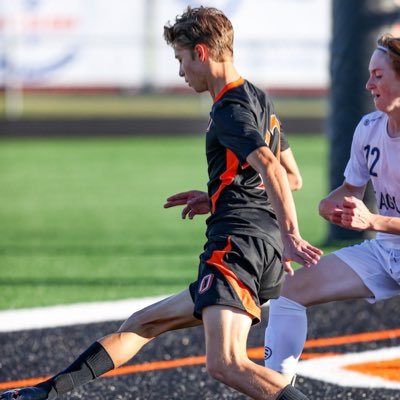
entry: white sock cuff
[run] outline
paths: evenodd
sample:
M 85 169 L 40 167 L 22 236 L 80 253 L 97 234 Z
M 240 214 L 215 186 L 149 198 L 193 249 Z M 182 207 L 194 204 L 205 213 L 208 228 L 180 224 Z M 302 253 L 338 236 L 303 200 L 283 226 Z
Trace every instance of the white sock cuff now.
M 277 299 L 270 300 L 270 307 L 269 314 L 280 315 L 292 315 L 298 313 L 303 314 L 308 308 L 295 301 L 283 296 L 282 296 Z

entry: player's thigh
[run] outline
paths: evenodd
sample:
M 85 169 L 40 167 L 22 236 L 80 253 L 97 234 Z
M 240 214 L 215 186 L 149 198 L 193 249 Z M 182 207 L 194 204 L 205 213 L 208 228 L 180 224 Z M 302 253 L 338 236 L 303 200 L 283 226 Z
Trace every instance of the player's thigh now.
M 359 298 L 368 298 L 374 295 L 365 285 L 362 280 L 347 264 L 334 254 L 330 254 L 321 258 L 318 264 L 309 268 L 304 267 L 296 271 L 294 276 L 286 278 L 280 295 L 286 297 L 306 306 L 338 300 L 354 299 Z
M 120 327 L 119 332 L 133 332 L 148 338 L 154 337 L 166 331 L 201 325 L 201 321 L 193 316 L 194 303 L 188 289 L 186 289 L 177 294 L 155 303 L 131 315 Z
M 215 305 L 204 308 L 202 315 L 206 342 L 206 357 L 208 366 L 218 363 L 224 365 L 232 360 L 247 359 L 247 351 L 246 353 L 248 335 L 252 322 L 252 316 L 245 311 L 234 307 Z

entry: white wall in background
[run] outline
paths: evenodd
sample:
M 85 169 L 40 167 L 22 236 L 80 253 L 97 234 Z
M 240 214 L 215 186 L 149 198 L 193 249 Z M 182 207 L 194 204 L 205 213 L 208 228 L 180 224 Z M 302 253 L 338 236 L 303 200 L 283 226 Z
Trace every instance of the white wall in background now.
M 222 9 L 232 21 L 235 29 L 235 60 L 240 74 L 263 87 L 286 88 L 325 88 L 329 85 L 328 66 L 330 31 L 331 27 L 330 0 L 216 0 L 212 1 L 158 0 L 70 0 L 0 0 L 0 85 L 5 86 L 7 81 L 18 82 L 26 86 L 49 87 L 107 87 L 136 88 L 148 85 L 165 88 L 185 85 L 178 75 L 178 67 L 171 48 L 166 45 L 162 36 L 164 24 L 182 12 L 186 6 L 211 5 Z

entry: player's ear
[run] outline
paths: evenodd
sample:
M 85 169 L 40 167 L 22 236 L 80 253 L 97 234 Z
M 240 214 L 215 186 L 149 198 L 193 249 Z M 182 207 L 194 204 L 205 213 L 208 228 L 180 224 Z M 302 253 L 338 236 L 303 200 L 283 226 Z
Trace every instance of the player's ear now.
M 200 61 L 204 61 L 208 59 L 208 47 L 204 44 L 197 44 L 194 48 L 194 50 L 200 60 Z

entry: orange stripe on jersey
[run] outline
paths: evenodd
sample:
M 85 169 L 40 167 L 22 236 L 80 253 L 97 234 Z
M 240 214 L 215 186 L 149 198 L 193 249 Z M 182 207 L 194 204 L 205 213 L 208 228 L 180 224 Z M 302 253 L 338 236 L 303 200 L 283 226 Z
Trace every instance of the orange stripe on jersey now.
M 281 128 L 280 122 L 279 120 L 275 114 L 272 114 L 270 118 L 270 121 L 269 128 L 272 133 L 275 128 L 277 128 L 280 132 Z
M 267 130 L 265 137 L 265 142 L 268 146 L 270 145 L 271 133 L 268 131 Z
M 270 138 L 270 134 L 274 134 L 274 130 L 277 129 L 277 134 L 280 136 L 281 127 L 280 122 L 276 115 L 272 114 L 270 117 L 269 126 L 269 132 L 267 132 L 266 138 L 266 142 L 269 146 Z M 280 154 L 281 150 L 280 137 L 279 137 L 278 138 L 278 144 L 276 157 L 279 161 L 280 159 Z
M 261 311 L 255 302 L 250 291 L 229 268 L 224 262 L 223 259 L 226 253 L 232 249 L 230 238 L 228 240 L 228 245 L 222 250 L 217 250 L 213 252 L 211 258 L 207 262 L 207 263 L 216 267 L 225 277 L 233 289 L 237 294 L 241 300 L 247 312 L 252 316 L 256 318 L 261 319 Z
M 221 183 L 216 192 L 211 196 L 212 213 L 214 213 L 216 208 L 216 203 L 223 189 L 228 186 L 233 182 L 238 170 L 239 165 L 239 161 L 231 150 L 227 149 L 226 152 L 226 170 L 220 175 L 220 179 Z
M 214 100 L 214 103 L 218 101 L 225 93 L 231 89 L 244 84 L 244 82 L 245 82 L 243 78 L 239 78 L 239 79 L 226 85 L 216 96 Z

